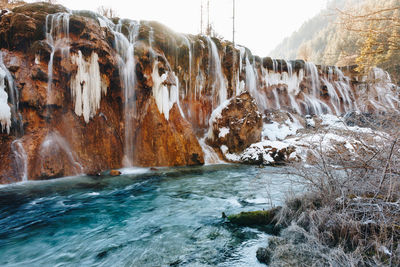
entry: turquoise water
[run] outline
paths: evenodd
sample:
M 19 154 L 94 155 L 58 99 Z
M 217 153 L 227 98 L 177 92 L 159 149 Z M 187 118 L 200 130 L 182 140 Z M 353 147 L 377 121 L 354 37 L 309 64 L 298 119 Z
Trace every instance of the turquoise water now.
M 259 266 L 255 254 L 258 247 L 267 244 L 268 234 L 252 228 L 232 226 L 221 217 L 222 212 L 228 214 L 271 207 L 271 199 L 274 205 L 279 205 L 283 200 L 284 194 L 290 186 L 287 176 L 278 168 L 261 168 L 239 165 L 216 165 L 191 168 L 167 168 L 154 171 L 147 169 L 125 169 L 120 177 L 75 177 L 37 182 L 30 182 L 0 187 L 0 266 Z

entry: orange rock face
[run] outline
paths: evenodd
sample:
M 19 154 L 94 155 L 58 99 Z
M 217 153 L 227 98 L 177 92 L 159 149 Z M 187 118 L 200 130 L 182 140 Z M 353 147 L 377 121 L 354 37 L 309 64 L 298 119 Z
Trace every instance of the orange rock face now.
M 135 162 L 142 166 L 169 166 L 196 165 L 204 163 L 203 154 L 202 150 L 190 125 L 181 115 L 176 104 L 173 107 L 170 112 L 169 122 L 164 115 L 160 113 L 153 98 L 150 98 L 146 114 L 140 128 L 137 130 L 135 142 Z
M 33 4 L 17 8 L 12 12 L 7 13 L 0 18 L 0 46 L 4 63 L 12 75 L 18 92 L 19 112 L 22 119 L 23 131 L 18 132 L 13 126 L 10 134 L 0 132 L 0 184 L 21 181 L 25 175 L 29 180 L 54 178 L 84 173 L 95 174 L 105 170 L 123 167 L 125 131 L 124 95 L 121 85 L 121 78 L 117 62 L 118 57 L 114 48 L 114 35 L 100 26 L 96 19 L 77 15 L 70 15 L 69 24 L 69 52 L 71 56 L 81 51 L 86 61 L 94 51 L 99 55 L 98 63 L 102 77 L 107 86 L 107 94 L 102 96 L 97 112 L 88 123 L 74 112 L 75 100 L 71 92 L 70 80 L 77 73 L 77 66 L 72 63 L 70 57 L 66 57 L 57 49 L 54 54 L 52 82 L 50 95 L 48 89 L 49 61 L 51 50 L 45 39 L 45 20 L 48 13 L 61 12 L 66 11 L 62 7 L 44 4 Z M 172 166 L 204 164 L 203 153 L 191 124 L 182 115 L 176 104 L 171 108 L 168 121 L 160 112 L 151 93 L 153 82 L 151 76 L 152 69 L 155 59 L 161 60 L 164 68 L 172 73 L 171 67 L 165 59 L 164 52 L 158 48 L 151 49 L 147 43 L 143 41 L 137 47 L 143 49 L 134 53 L 137 64 L 136 75 L 137 82 L 134 95 L 136 103 L 132 106 L 139 110 L 131 121 L 134 157 L 132 164 L 136 166 Z M 23 151 L 25 162 L 18 156 L 20 151 L 12 143 L 17 141 Z M 167 34 L 160 34 L 160 38 L 169 38 Z M 151 55 L 156 51 L 158 59 Z M 168 83 L 175 82 L 169 78 Z M 5 89 L 10 93 L 10 88 Z

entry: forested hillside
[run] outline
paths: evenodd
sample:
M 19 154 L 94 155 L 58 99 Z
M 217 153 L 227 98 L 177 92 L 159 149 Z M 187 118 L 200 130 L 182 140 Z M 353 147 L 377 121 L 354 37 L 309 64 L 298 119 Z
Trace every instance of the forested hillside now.
M 380 67 L 390 72 L 396 82 L 400 81 L 399 74 L 400 24 L 400 0 L 381 1 L 377 0 L 333 0 L 328 3 L 327 8 L 305 23 L 289 37 L 285 38 L 270 54 L 270 57 L 290 59 L 299 58 L 319 64 L 344 66 L 357 64 L 359 72 L 366 72 L 372 67 Z

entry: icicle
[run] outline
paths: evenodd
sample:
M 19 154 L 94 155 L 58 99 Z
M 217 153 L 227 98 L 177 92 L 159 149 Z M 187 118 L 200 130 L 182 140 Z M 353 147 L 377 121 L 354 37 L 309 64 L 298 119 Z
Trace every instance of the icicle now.
M 92 118 L 100 107 L 101 95 L 107 93 L 107 86 L 105 82 L 102 82 L 98 61 L 98 54 L 93 51 L 87 63 L 82 55 L 81 51 L 78 51 L 78 55 L 72 55 L 71 59 L 73 63 L 77 65 L 77 73 L 71 80 L 71 93 L 75 100 L 75 113 L 79 116 L 83 115 L 85 122 L 88 123 L 90 118 Z
M 184 115 L 180 106 L 179 97 L 179 81 L 175 73 L 172 73 L 175 81 L 175 85 L 171 85 L 169 89 L 164 83 L 168 76 L 168 73 L 165 73 L 160 76 L 159 73 L 158 61 L 155 61 L 153 68 L 152 76 L 153 84 L 153 95 L 156 101 L 157 106 L 160 112 L 160 113 L 164 114 L 165 118 L 169 121 L 169 112 L 172 108 L 175 103 L 176 103 L 183 118 Z
M 0 70 L 0 122 L 2 127 L 2 131 L 6 130 L 8 134 L 10 132 L 11 122 L 11 110 L 9 105 L 8 104 L 8 95 L 5 90 L 5 81 L 6 73 L 1 67 Z

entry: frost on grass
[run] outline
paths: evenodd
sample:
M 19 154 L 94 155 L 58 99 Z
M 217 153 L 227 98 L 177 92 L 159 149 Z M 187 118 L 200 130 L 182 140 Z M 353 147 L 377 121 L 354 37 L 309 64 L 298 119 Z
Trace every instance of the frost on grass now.
M 346 125 L 341 126 L 337 119 L 330 118 L 329 128 L 303 139 L 314 140 L 308 148 L 314 155 L 313 163 L 306 166 L 302 163 L 295 163 L 289 172 L 293 185 L 305 186 L 305 194 L 289 197 L 277 218 L 278 224 L 287 228 L 280 237 L 271 239 L 268 247 L 260 249 L 258 255 L 261 260 L 268 261 L 270 266 L 400 266 L 400 260 L 400 193 L 400 182 L 399 178 L 400 168 L 400 146 L 398 134 L 399 125 L 395 119 L 390 126 L 376 130 L 354 128 L 351 132 Z M 378 143 L 375 134 L 381 136 Z M 354 144 L 346 150 L 341 148 Z M 347 160 L 348 152 L 353 156 Z M 353 144 L 351 140 L 358 142 Z

